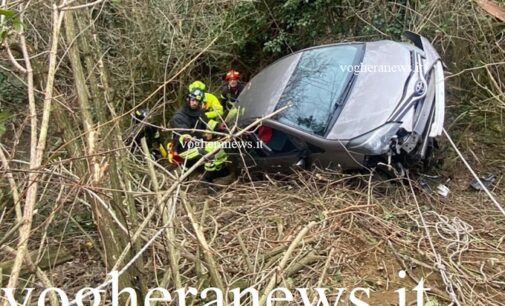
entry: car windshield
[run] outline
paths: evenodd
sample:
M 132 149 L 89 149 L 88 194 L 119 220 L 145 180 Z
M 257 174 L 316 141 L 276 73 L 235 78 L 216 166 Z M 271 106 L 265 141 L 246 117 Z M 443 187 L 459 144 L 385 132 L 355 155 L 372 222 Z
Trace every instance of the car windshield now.
M 352 77 L 355 65 L 357 65 L 363 48 L 363 44 L 351 44 L 349 45 L 338 45 L 312 49 L 304 52 L 295 70 L 291 76 L 279 100 L 276 109 L 291 104 L 289 108 L 281 112 L 276 118 L 280 122 L 293 126 L 318 135 L 324 135 L 332 115 L 342 103 L 340 99 Z

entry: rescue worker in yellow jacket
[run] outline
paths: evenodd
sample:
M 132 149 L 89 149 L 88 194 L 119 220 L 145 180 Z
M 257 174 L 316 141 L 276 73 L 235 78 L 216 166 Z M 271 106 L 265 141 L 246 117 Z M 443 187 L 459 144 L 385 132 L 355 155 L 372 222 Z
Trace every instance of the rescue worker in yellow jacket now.
M 228 154 L 220 147 L 220 143 L 215 141 L 204 141 L 202 138 L 202 130 L 208 129 L 208 121 L 204 117 L 202 106 L 204 101 L 204 91 L 198 88 L 193 88 L 186 96 L 183 104 L 170 120 L 170 127 L 176 129 L 173 133 L 172 140 L 165 146 L 160 146 L 160 151 L 162 155 L 168 159 L 170 163 L 182 166 L 189 167 L 197 161 L 203 156 L 211 152 L 215 149 L 219 148 L 212 156 L 208 157 L 204 165 L 206 172 L 203 178 L 204 181 L 211 182 L 214 178 L 227 175 L 228 171 L 226 164 L 228 160 Z
M 189 93 L 196 88 L 200 89 L 205 92 L 202 108 L 207 119 L 211 119 L 216 120 L 221 119 L 224 114 L 223 107 L 220 102 L 218 98 L 214 95 L 208 92 L 206 86 L 202 81 L 196 80 L 189 85 Z

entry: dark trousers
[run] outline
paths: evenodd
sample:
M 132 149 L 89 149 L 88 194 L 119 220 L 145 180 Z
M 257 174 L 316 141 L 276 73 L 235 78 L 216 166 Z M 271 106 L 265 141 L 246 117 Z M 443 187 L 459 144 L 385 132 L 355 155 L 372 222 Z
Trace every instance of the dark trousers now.
M 223 166 L 220 170 L 214 171 L 206 171 L 206 172 L 203 177 L 203 181 L 206 182 L 211 182 L 215 179 L 217 178 L 226 176 L 230 174 L 230 169 L 229 171 L 228 167 Z

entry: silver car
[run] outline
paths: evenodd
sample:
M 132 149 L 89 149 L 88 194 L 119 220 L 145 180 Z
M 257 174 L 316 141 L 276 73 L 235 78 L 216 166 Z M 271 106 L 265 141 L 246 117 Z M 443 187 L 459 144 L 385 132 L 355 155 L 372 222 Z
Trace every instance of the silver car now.
M 445 103 L 443 66 L 439 54 L 426 38 L 411 32 L 406 32 L 406 36 L 412 43 L 396 42 L 388 40 L 332 44 L 305 49 L 279 59 L 252 78 L 238 98 L 240 125 L 244 126 L 277 110 L 286 107 L 282 112 L 263 122 L 261 127 L 248 136 L 258 144 L 247 152 L 247 163 L 260 169 L 289 169 L 292 165 L 308 166 L 314 163 L 322 167 L 347 169 L 368 168 L 380 166 L 400 173 L 429 159 L 436 144 L 435 137 L 442 135 Z

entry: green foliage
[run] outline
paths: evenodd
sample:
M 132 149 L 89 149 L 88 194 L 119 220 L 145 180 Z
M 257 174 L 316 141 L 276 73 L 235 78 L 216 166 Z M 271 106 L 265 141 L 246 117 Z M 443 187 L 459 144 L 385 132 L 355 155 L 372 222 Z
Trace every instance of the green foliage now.
M 383 216 L 384 220 L 389 221 L 390 221 L 394 220 L 396 216 L 391 212 L 387 210 L 386 209 L 383 213 Z
M 234 44 L 234 51 L 249 70 L 252 67 L 259 68 L 281 56 L 308 46 L 313 45 L 322 40 L 330 40 L 335 41 L 339 34 L 342 34 L 343 28 L 338 20 L 343 13 L 341 6 L 342 1 L 333 1 L 323 0 L 307 1 L 291 0 L 285 1 L 271 0 L 254 2 L 246 2 L 239 5 L 227 13 L 228 23 L 238 20 L 242 20 L 233 27 L 232 37 L 228 39 Z
M 5 126 L 7 121 L 10 117 L 11 115 L 9 112 L 5 111 L 1 112 L 0 113 L 0 139 L 1 139 L 3 135 L 6 131 L 6 126 Z
M 378 13 L 373 15 L 370 24 L 365 25 L 362 29 L 362 33 L 365 35 L 375 35 L 379 31 L 391 37 L 396 39 L 400 39 L 404 31 L 403 28 L 402 16 L 400 12 L 390 18 L 390 20 L 387 20 L 383 13 Z
M 0 71 L 0 106 L 8 105 L 10 107 L 17 107 L 24 102 L 27 98 L 27 94 L 26 89 L 21 81 L 13 75 L 9 73 L 4 73 Z
M 431 298 L 430 296 L 430 299 L 426 302 L 424 306 L 439 306 L 440 304 L 436 298 Z
M 277 54 L 282 53 L 283 50 L 286 45 L 289 46 L 288 41 L 288 36 L 285 31 L 281 30 L 280 30 L 277 36 L 274 37 L 270 40 L 265 42 L 264 45 L 263 50 L 267 53 Z
M 362 3 L 360 7 L 353 8 L 354 10 L 361 9 L 363 10 L 359 12 L 356 10 L 354 18 L 359 20 L 360 25 L 355 30 L 357 35 L 371 36 L 375 36 L 378 38 L 387 38 L 396 40 L 400 40 L 408 22 L 408 16 L 407 1 L 402 0 L 385 6 L 381 2 Z
M 353 3 L 348 0 L 266 0 L 255 2 L 248 2 L 238 5 L 235 9 L 228 12 L 227 16 L 228 22 L 245 17 L 245 22 L 240 22 L 233 29 L 234 52 L 249 69 L 260 69 L 266 64 L 282 56 L 303 48 L 325 43 L 340 42 L 353 37 L 362 37 L 368 39 L 375 37 L 379 38 L 383 37 L 399 39 L 404 30 L 406 10 L 402 5 L 407 1 L 398 1 L 396 5 L 380 6 L 374 3 L 362 2 Z
M 21 21 L 18 15 L 15 11 L 11 10 L 0 9 L 0 15 L 3 19 L 3 21 L 0 25 L 0 45 L 4 41 L 11 31 L 15 31 L 19 32 L 22 31 L 23 26 Z
M 11 116 L 11 112 L 7 110 L 23 102 L 26 98 L 26 91 L 22 83 L 10 73 L 4 73 L 0 71 L 0 140 L 6 131 L 6 124 Z M 0 9 L 0 46 L 4 41 L 13 31 L 22 31 L 22 23 L 17 13 L 12 10 Z
M 11 118 L 11 114 L 17 112 L 22 104 L 23 105 L 27 97 L 27 93 L 25 88 L 23 84 L 15 76 L 10 73 L 6 73 L 0 72 L 0 139 L 6 131 L 6 125 L 7 121 Z

